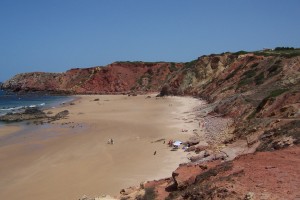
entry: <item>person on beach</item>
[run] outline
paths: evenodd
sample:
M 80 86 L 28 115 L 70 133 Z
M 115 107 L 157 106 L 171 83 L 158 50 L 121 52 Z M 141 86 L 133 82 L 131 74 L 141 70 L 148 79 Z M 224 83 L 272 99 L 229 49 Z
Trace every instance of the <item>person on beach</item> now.
M 110 138 L 107 143 L 108 144 L 114 144 L 114 142 L 112 138 Z
M 156 155 L 156 151 L 155 151 L 153 155 Z
M 168 144 L 170 148 L 173 144 L 173 140 L 169 140 Z

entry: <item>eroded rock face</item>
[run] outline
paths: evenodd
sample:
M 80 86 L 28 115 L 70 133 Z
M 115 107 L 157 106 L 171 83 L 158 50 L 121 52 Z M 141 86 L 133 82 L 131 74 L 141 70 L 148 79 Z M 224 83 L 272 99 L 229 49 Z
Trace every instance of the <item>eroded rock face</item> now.
M 175 185 L 178 190 L 182 190 L 189 186 L 190 185 L 195 183 L 196 177 L 198 175 L 207 169 L 207 165 L 202 165 L 184 164 L 186 165 L 182 165 L 178 168 L 172 173 L 172 177 L 174 180 Z
M 17 91 L 48 91 L 58 93 L 93 94 L 93 93 L 104 94 L 116 94 L 133 91 L 143 92 L 148 91 L 159 91 L 164 82 L 167 80 L 167 76 L 175 72 L 184 65 L 180 63 L 174 63 L 160 62 L 156 63 L 136 62 L 116 62 L 104 67 L 78 68 L 69 70 L 64 73 L 45 73 L 39 72 L 19 74 L 4 83 L 2 88 Z
M 162 88 L 160 95 L 192 95 L 206 99 L 213 108 L 209 115 L 232 118 L 231 131 L 232 138 L 224 140 L 227 145 L 239 140 L 246 140 L 249 148 L 253 148 L 259 151 L 272 151 L 242 156 L 230 162 L 226 162 L 202 169 L 196 164 L 191 167 L 187 165 L 182 165 L 172 174 L 173 184 L 168 180 L 152 185 L 157 195 L 157 199 L 166 197 L 168 192 L 169 199 L 293 199 L 300 195 L 297 188 L 291 185 L 299 185 L 299 178 L 294 174 L 299 174 L 296 169 L 300 162 L 298 154 L 300 141 L 300 126 L 299 121 L 300 111 L 300 57 L 268 56 L 260 56 L 252 54 L 238 55 L 225 54 L 221 55 L 204 56 L 184 65 L 177 73 L 173 74 Z M 200 147 L 199 154 L 190 158 L 194 161 L 204 161 L 205 153 L 210 154 L 209 150 Z M 228 156 L 224 151 L 212 156 L 219 161 L 208 162 L 204 164 L 218 162 Z M 190 148 L 191 151 L 196 151 L 196 146 Z M 272 177 L 271 181 L 265 177 Z M 292 163 L 289 167 L 286 163 Z
M 232 118 L 234 120 L 232 134 L 235 138 L 231 142 L 237 139 L 255 136 L 259 138 L 265 132 L 277 132 L 270 140 L 257 139 L 261 144 L 260 150 L 268 146 L 267 141 L 275 144 L 275 141 L 282 146 L 291 146 L 296 143 L 299 139 L 296 133 L 299 132 L 299 128 L 291 129 L 287 130 L 286 126 L 291 123 L 299 121 L 300 111 L 300 56 L 291 57 L 287 58 L 283 56 L 262 56 L 251 54 L 240 55 L 228 54 L 226 53 L 221 55 L 202 56 L 196 60 L 186 64 L 179 72 L 169 79 L 168 84 L 164 86 L 162 92 L 171 95 L 193 95 L 205 99 L 212 104 L 213 108 L 209 115 L 214 115 Z M 294 142 L 283 142 L 291 136 Z M 274 122 L 278 119 L 282 120 L 279 124 Z M 279 148 L 277 144 L 273 148 Z
M 216 200 L 227 199 L 294 199 L 300 195 L 298 188 L 300 178 L 300 174 L 298 165 L 300 161 L 299 159 L 300 147 L 296 146 L 282 150 L 269 152 L 261 152 L 254 154 L 249 154 L 241 156 L 232 161 L 223 162 L 217 161 L 212 161 L 196 165 L 180 165 L 173 173 L 172 178 L 155 181 L 150 181 L 145 184 L 145 188 L 151 188 L 155 193 L 155 199 L 212 199 Z M 136 199 L 136 195 L 129 199 Z

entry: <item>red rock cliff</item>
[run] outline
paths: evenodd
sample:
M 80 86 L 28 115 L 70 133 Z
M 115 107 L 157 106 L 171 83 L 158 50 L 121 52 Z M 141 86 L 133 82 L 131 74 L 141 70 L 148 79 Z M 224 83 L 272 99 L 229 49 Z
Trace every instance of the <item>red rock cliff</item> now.
M 118 93 L 134 91 L 138 92 L 155 91 L 159 91 L 161 86 L 166 81 L 168 76 L 176 71 L 184 65 L 180 63 L 174 63 L 160 62 L 156 63 L 136 62 L 116 62 L 104 67 L 97 67 L 77 69 L 71 69 L 64 73 L 50 73 L 38 72 L 18 74 L 3 84 L 3 88 L 15 91 L 44 91 L 78 93 L 84 94 L 95 93 L 105 94 L 110 93 Z

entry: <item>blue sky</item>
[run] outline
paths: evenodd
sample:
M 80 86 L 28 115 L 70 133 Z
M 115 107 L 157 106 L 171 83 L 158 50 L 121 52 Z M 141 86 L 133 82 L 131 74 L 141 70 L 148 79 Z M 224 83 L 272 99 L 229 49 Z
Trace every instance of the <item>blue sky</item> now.
M 143 0 L 53 0 L 49 1 L 43 0 L 0 0 L 0 81 L 4 81 L 18 73 L 39 71 L 54 72 L 62 72 L 71 68 L 82 67 L 103 66 L 115 61 L 173 61 L 184 62 L 192 60 L 204 54 L 219 53 L 227 51 L 252 50 L 257 50 L 265 47 L 288 46 L 300 47 L 300 0 L 294 0 L 208 0 L 153 0 L 149 1 Z

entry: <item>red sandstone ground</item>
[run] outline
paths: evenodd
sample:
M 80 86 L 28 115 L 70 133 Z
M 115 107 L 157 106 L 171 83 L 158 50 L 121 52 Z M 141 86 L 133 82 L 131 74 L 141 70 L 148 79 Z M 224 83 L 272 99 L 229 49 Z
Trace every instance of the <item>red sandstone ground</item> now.
M 300 198 L 300 170 L 299 166 L 300 160 L 300 146 L 295 146 L 286 149 L 270 152 L 262 152 L 240 156 L 236 160 L 221 163 L 220 161 L 213 161 L 196 165 L 190 164 L 180 166 L 173 174 L 174 179 L 171 178 L 163 180 L 149 182 L 144 185 L 148 190 L 153 189 L 157 194 L 156 199 L 242 199 L 279 199 L 296 199 Z

